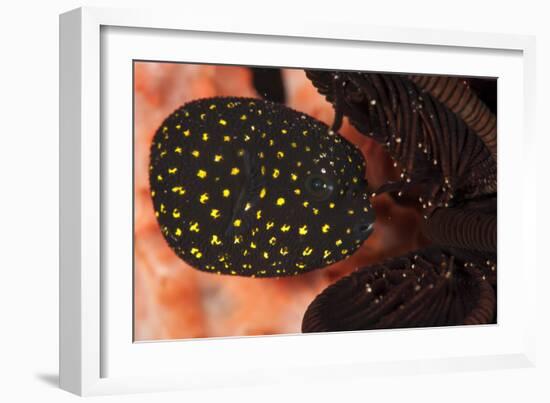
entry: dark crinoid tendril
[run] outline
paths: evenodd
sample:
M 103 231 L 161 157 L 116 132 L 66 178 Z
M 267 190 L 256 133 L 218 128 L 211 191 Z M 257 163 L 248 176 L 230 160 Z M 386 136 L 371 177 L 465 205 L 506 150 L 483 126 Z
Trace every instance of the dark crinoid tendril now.
M 430 249 L 361 269 L 342 279 L 326 289 L 314 300 L 305 313 L 302 325 L 302 332 L 315 332 L 435 326 L 481 324 L 494 322 L 495 318 L 496 300 L 494 292 L 478 265 L 463 262 L 439 249 Z
M 497 147 L 496 118 L 486 105 L 471 91 L 466 82 L 456 77 L 444 76 L 410 76 L 409 78 L 425 91 L 429 93 L 461 118 L 473 131 L 477 133 L 491 153 L 496 161 Z
M 403 184 L 424 185 L 422 201 L 424 207 L 430 213 L 434 208 L 452 205 L 452 199 L 469 199 L 496 192 L 496 120 L 491 112 L 468 87 L 464 81 L 447 77 L 425 76 L 410 76 L 356 72 L 307 71 L 307 75 L 319 91 L 333 104 L 336 114 L 334 129 L 338 128 L 345 115 L 359 131 L 385 146 L 390 154 L 402 168 L 401 178 Z
M 423 230 L 424 234 L 437 245 L 481 252 L 496 253 L 497 247 L 497 230 L 496 197 L 494 194 L 487 197 L 460 203 L 452 208 L 439 208 L 435 210 L 425 222 Z

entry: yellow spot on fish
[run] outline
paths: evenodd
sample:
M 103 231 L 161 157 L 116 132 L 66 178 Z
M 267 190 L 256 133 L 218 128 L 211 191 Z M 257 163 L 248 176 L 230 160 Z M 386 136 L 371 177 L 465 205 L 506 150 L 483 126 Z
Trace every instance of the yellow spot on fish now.
M 305 268 L 307 266 L 303 263 L 298 262 L 298 263 L 295 264 L 295 266 L 301 269 Z
M 244 120 L 243 121 L 247 119 L 247 117 L 244 113 L 242 116 L 241 114 L 240 120 Z
M 178 154 L 182 154 L 182 148 L 180 147 L 176 147 L 174 150 L 174 152 Z
M 273 171 L 272 177 L 274 178 L 278 178 L 280 174 L 280 173 L 279 169 L 275 168 Z
M 252 207 L 251 203 L 246 203 L 245 207 L 244 208 L 245 211 L 247 211 Z
M 330 229 L 330 225 L 326 224 L 324 224 L 321 229 L 323 233 L 328 233 Z
M 311 254 L 313 251 L 313 249 L 309 247 L 307 247 L 303 250 L 302 254 L 303 256 L 307 256 L 311 255 Z
M 180 211 L 177 208 L 173 210 L 172 215 L 175 218 L 179 218 L 181 215 Z
M 294 193 L 297 195 L 300 195 L 301 194 L 301 190 L 299 189 L 294 189 Z
M 304 201 L 302 204 L 303 206 L 307 208 L 309 206 L 309 202 L 308 201 Z
M 280 230 L 283 232 L 288 232 L 290 230 L 291 226 L 287 224 L 283 224 L 283 226 L 281 226 Z
M 236 227 L 240 227 L 242 221 L 240 219 L 236 219 L 233 223 L 234 226 Z
M 245 141 L 249 141 L 251 139 L 249 135 L 247 133 L 246 135 L 245 133 L 244 138 Z
M 274 225 L 274 222 L 270 221 L 267 223 L 266 224 L 266 228 L 267 230 L 271 229 Z
M 209 197 L 208 193 L 204 193 L 200 195 L 199 200 L 201 204 L 205 204 L 209 199 Z
M 283 134 L 287 134 L 287 130 L 285 129 L 281 129 L 281 133 Z
M 206 116 L 206 114 L 205 113 L 201 113 L 200 116 L 200 118 L 201 120 L 205 120 Z
M 178 123 L 175 127 L 177 130 L 181 129 L 181 125 L 179 124 Z
M 268 242 L 269 242 L 270 245 L 275 245 L 276 241 L 276 237 L 271 237 Z
M 190 132 L 189 128 L 187 131 L 186 129 L 183 133 L 185 137 L 189 137 L 191 133 Z
M 223 197 L 227 197 L 226 198 L 230 196 L 230 191 L 229 189 L 225 189 L 222 191 Z
M 271 139 L 269 141 L 269 146 L 273 146 L 274 145 L 274 141 L 275 140 Z
M 323 254 L 323 258 L 325 258 L 325 259 L 331 255 L 331 251 L 327 250 L 324 250 Z
M 212 110 L 216 109 L 216 105 L 215 104 L 211 104 L 209 107 L 210 110 Z
M 151 196 L 154 197 L 156 193 L 154 190 L 152 191 L 151 192 Z
M 166 126 L 164 126 L 162 130 L 164 134 L 165 133 L 168 131 L 168 127 Z
M 284 248 L 280 248 L 279 253 L 284 256 L 288 254 L 289 252 L 288 253 L 288 248 L 286 247 L 282 247 Z
M 202 138 L 203 141 L 208 141 L 209 135 L 208 137 L 208 133 L 204 132 L 206 133 L 203 133 Z
M 173 167 L 175 168 L 169 168 L 168 171 L 169 174 L 175 174 L 177 171 L 177 167 Z
M 339 246 L 343 243 L 341 239 L 338 239 L 335 243 L 336 246 Z
M 230 142 L 231 140 L 230 136 L 225 135 L 224 137 L 223 135 L 223 141 L 226 142 Z
M 262 188 L 260 192 L 260 198 L 264 198 L 265 197 L 267 192 L 266 193 L 266 188 Z
M 195 255 L 195 257 L 200 259 L 202 257 L 202 253 L 201 252 L 197 252 Z
M 352 232 L 350 228 L 346 228 L 346 232 L 347 234 L 351 234 L 351 232 Z
M 220 119 L 219 122 L 220 125 L 226 126 L 227 124 L 227 123 L 224 119 Z
M 212 209 L 210 215 L 215 219 L 219 218 L 221 215 L 218 209 Z
M 347 249 L 343 249 L 341 252 L 341 254 L 346 255 L 344 254 L 348 254 L 348 250 Z
M 166 208 L 164 204 L 161 204 L 160 207 L 160 212 L 164 214 L 165 212 L 166 214 Z
M 199 232 L 200 230 L 198 222 L 191 222 L 190 225 L 189 230 L 192 232 Z
M 347 213 L 349 214 L 347 215 L 353 215 L 354 214 L 354 210 L 352 209 L 348 209 Z
M 214 161 L 217 162 L 221 161 L 223 159 L 222 155 L 215 155 L 214 157 Z
M 211 240 L 211 244 L 214 245 L 221 245 L 222 243 L 219 239 L 217 235 L 212 235 Z
M 296 181 L 298 178 L 298 177 L 295 173 L 291 173 L 291 179 L 292 181 Z
M 319 214 L 319 210 L 317 208 L 313 208 L 312 210 L 314 215 L 318 215 Z
M 309 135 L 308 134 L 308 130 L 304 130 L 303 132 L 302 130 L 302 134 L 305 136 Z
M 264 251 L 263 253 L 263 257 L 266 259 L 269 259 L 269 255 L 268 252 Z
M 163 181 L 163 179 L 162 175 L 158 174 L 160 175 L 157 175 L 157 181 Z
M 180 195 L 184 195 L 186 191 L 185 190 L 182 186 L 177 186 L 172 188 L 172 192 L 176 193 Z
M 180 235 L 181 237 L 182 231 L 180 228 L 176 228 L 175 233 L 175 235 L 179 237 Z
M 194 150 L 190 153 L 195 157 L 198 158 L 200 156 L 200 152 L 198 150 Z
M 256 249 L 256 245 L 253 241 L 252 243 L 251 241 L 250 246 L 252 249 Z
M 235 167 L 233 169 L 232 167 L 230 174 L 234 176 L 235 175 L 239 174 L 240 171 L 239 168 Z
M 285 199 L 281 197 L 277 199 L 276 204 L 277 206 L 281 206 L 285 204 Z
M 291 142 L 291 147 L 293 148 L 297 148 L 297 143 L 295 142 Z
M 308 229 L 307 225 L 305 225 L 299 228 L 299 234 L 302 235 L 306 235 L 308 233 Z
M 239 236 L 234 236 L 234 244 L 239 244 L 241 243 L 243 239 L 242 235 L 237 235 Z
M 278 151 L 276 155 L 278 159 L 280 159 L 284 158 L 284 153 L 282 151 Z
M 331 202 L 330 204 L 329 202 L 329 208 L 333 209 L 335 207 L 335 203 Z
M 256 217 L 258 220 L 261 219 L 262 212 L 263 211 L 259 210 L 256 212 Z

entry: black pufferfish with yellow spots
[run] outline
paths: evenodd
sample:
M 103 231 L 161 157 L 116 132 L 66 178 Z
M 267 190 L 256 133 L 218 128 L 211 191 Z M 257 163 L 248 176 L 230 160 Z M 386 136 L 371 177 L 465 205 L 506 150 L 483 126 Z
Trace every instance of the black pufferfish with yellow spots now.
M 368 198 L 364 158 L 357 148 L 320 121 L 280 104 L 258 99 L 226 97 L 197 100 L 186 104 L 171 114 L 158 129 L 152 142 L 150 160 L 150 184 L 155 214 L 165 239 L 177 255 L 196 269 L 214 273 L 258 277 L 271 277 L 295 275 L 332 264 L 349 256 L 366 240 L 373 230 L 374 214 Z

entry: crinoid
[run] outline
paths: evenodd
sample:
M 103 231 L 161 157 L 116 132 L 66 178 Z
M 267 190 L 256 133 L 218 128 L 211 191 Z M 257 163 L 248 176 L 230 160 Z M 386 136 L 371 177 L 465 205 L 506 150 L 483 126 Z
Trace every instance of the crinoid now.
M 496 118 L 493 112 L 472 88 L 477 81 L 452 77 L 386 74 L 355 72 L 306 71 L 308 78 L 335 108 L 334 131 L 340 127 L 344 116 L 363 134 L 384 145 L 397 166 L 401 167 L 400 179 L 382 186 L 374 193 L 389 192 L 398 195 L 414 193 L 425 220 L 422 231 L 433 244 L 430 248 L 358 270 L 327 288 L 309 306 L 303 318 L 302 331 L 310 332 L 494 323 L 496 316 L 496 163 L 497 149 Z

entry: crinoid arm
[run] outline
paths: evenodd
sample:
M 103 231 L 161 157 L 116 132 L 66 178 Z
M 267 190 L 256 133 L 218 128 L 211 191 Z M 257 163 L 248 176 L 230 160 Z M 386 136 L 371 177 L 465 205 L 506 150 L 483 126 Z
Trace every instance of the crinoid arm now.
M 335 127 L 337 127 L 343 114 L 357 130 L 383 145 L 402 171 L 401 178 L 407 183 L 418 183 L 430 178 L 436 184 L 426 186 L 422 196 L 423 200 L 431 202 L 428 207 L 443 207 L 451 204 L 456 192 L 468 199 L 496 192 L 496 117 L 469 87 L 466 81 L 451 77 L 429 76 L 414 76 L 361 72 L 332 72 L 307 70 L 306 74 L 316 88 L 333 106 L 336 112 Z
M 434 248 L 421 251 L 360 269 L 330 286 L 317 296 L 307 309 L 302 322 L 302 332 L 347 331 L 377 329 L 486 324 L 495 322 L 496 304 L 495 292 L 484 274 L 485 269 L 482 265 L 464 261 L 440 249 Z

